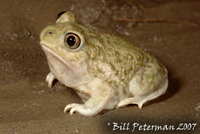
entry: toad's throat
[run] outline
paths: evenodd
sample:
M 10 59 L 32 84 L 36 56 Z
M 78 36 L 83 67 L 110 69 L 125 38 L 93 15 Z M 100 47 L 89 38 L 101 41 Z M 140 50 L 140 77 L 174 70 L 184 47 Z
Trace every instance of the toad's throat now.
M 52 59 L 55 59 L 53 60 L 55 63 L 52 63 L 56 65 L 56 63 L 57 61 L 57 63 L 60 62 L 68 68 L 72 69 L 75 68 L 74 66 L 67 62 L 59 55 L 43 44 L 41 44 L 42 48 L 46 55 L 48 61 L 52 61 Z

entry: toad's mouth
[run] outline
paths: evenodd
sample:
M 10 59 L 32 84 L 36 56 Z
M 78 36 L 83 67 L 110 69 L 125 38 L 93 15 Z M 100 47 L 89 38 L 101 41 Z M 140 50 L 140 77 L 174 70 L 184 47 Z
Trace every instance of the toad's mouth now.
M 65 62 L 67 61 L 63 59 L 60 55 L 56 53 L 48 47 L 46 45 L 42 44 L 40 44 L 42 47 L 43 51 L 44 51 L 47 58 L 47 60 L 54 62 L 56 62 L 54 64 L 58 63 L 58 62 L 63 64 L 68 68 L 72 68 L 70 69 L 76 68 L 74 66 L 67 62 Z

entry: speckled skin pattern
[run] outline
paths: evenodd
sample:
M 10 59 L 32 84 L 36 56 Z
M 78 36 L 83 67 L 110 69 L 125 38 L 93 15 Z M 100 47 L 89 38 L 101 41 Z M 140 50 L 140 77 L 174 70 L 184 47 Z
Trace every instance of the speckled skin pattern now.
M 128 90 L 130 81 L 136 72 L 149 61 L 152 57 L 148 54 L 145 53 L 141 48 L 137 47 L 131 43 L 112 35 L 106 34 L 95 34 L 93 39 L 97 38 L 99 39 L 99 43 L 95 44 L 90 43 L 90 47 L 87 51 L 90 56 L 90 60 L 91 60 L 89 68 L 90 72 L 93 76 L 93 77 L 97 77 L 110 83 L 112 86 L 122 90 L 116 90 L 115 93 L 118 94 L 124 94 L 128 95 L 130 94 Z M 107 70 L 108 68 L 110 72 L 109 75 L 106 75 Z M 110 40 L 111 37 L 114 40 Z
M 122 107 L 131 104 L 137 104 L 140 109 L 145 102 L 156 98 L 165 93 L 167 89 L 168 83 L 167 69 L 151 55 L 130 42 L 116 36 L 102 33 L 96 33 L 77 23 L 75 15 L 70 12 L 66 12 L 59 17 L 55 25 L 48 26 L 40 33 L 40 43 L 46 55 L 51 72 L 47 76 L 46 80 L 49 87 L 52 87 L 52 83 L 55 78 L 66 86 L 73 88 L 85 103 L 83 104 L 79 104 L 73 103 L 66 106 L 64 112 L 70 111 L 72 115 L 75 111 L 86 116 L 92 116 L 97 114 L 104 109 L 110 109 Z

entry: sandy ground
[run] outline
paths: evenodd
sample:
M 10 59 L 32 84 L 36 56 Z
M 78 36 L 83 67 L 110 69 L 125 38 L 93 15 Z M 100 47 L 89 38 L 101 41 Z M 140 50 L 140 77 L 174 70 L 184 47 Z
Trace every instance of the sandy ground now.
M 196 134 L 200 133 L 200 85 L 200 9 L 200 0 L 178 0 L 174 1 L 170 0 L 165 0 L 139 1 L 134 0 L 130 1 L 98 0 L 94 1 L 84 0 L 63 0 L 35 1 L 31 0 L 5 1 L 0 0 L 0 19 L 1 23 L 0 28 L 0 108 L 0 134 L 40 134 L 91 133 L 177 133 L 189 133 Z M 104 110 L 99 115 L 92 117 L 85 117 L 76 113 L 71 116 L 62 112 L 66 105 L 73 102 L 83 103 L 73 90 L 66 87 L 55 81 L 53 89 L 49 89 L 45 81 L 45 77 L 50 72 L 46 62 L 46 58 L 39 44 L 39 35 L 42 29 L 47 25 L 55 23 L 57 14 L 63 10 L 72 11 L 76 14 L 80 23 L 98 32 L 111 33 L 123 37 L 150 52 L 160 61 L 165 65 L 169 72 L 169 87 L 167 93 L 157 99 L 145 104 L 141 110 L 135 105 L 113 110 Z M 154 125 L 172 127 L 176 128 L 180 125 L 182 129 L 191 129 L 180 131 L 181 130 L 165 131 L 161 130 L 157 131 L 149 130 L 139 130 L 139 126 L 132 132 L 133 125 L 141 125 L 141 129 L 146 123 L 151 129 Z M 115 21 L 120 18 L 126 18 L 140 20 L 157 20 L 157 22 L 140 22 L 136 23 L 125 21 Z M 116 127 L 116 123 L 122 127 Z

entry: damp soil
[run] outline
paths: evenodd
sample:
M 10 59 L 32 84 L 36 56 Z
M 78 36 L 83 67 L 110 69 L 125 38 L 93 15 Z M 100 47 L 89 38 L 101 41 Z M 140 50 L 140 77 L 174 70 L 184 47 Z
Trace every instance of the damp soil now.
M 0 19 L 1 23 L 0 42 L 0 134 L 52 134 L 79 133 L 83 134 L 88 133 L 156 133 L 189 133 L 196 134 L 200 133 L 200 68 L 200 0 L 154 0 L 148 1 L 126 0 L 122 1 L 106 0 L 71 0 L 27 1 L 19 0 L 17 1 L 0 1 Z M 83 103 L 74 91 L 56 81 L 52 89 L 48 88 L 45 78 L 49 71 L 45 56 L 39 44 L 39 36 L 42 29 L 47 25 L 55 23 L 57 14 L 62 11 L 71 11 L 75 13 L 78 19 L 78 22 L 94 31 L 114 34 L 130 41 L 152 54 L 161 62 L 165 65 L 169 73 L 169 86 L 166 94 L 156 99 L 145 104 L 143 108 L 139 109 L 136 105 L 131 105 L 123 108 L 111 110 L 104 110 L 99 114 L 93 117 L 86 117 L 76 113 L 71 116 L 63 113 L 64 107 L 70 103 Z M 165 127 L 164 130 L 155 130 L 152 125 L 157 126 Z M 170 130 L 170 127 L 176 129 L 180 125 L 182 130 Z M 145 129 L 144 124 L 150 127 Z M 133 131 L 133 125 L 137 125 Z

